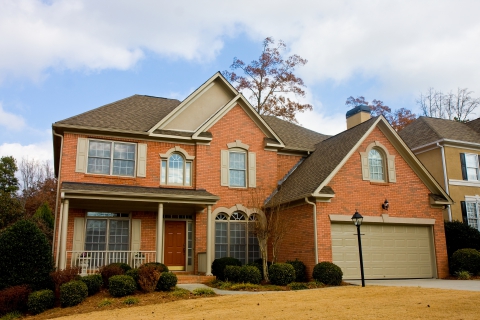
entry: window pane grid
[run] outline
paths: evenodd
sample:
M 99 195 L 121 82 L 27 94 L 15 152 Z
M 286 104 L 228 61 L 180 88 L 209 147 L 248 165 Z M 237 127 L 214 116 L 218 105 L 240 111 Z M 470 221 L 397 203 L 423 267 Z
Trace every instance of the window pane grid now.
M 108 142 L 91 140 L 89 141 L 88 162 L 87 173 L 120 175 L 125 176 L 134 176 L 135 160 L 135 145 L 132 144 L 113 142 L 113 155 L 111 151 L 112 146 L 112 142 Z
M 479 171 L 478 156 L 475 154 L 465 154 L 466 165 L 467 173 L 467 179 L 470 181 L 474 181 L 479 180 Z
M 168 183 L 179 184 L 183 184 L 183 172 L 184 162 L 183 158 L 179 155 L 178 154 L 174 154 L 169 158 L 168 179 Z
M 478 230 L 479 228 L 478 217 L 478 213 L 477 211 L 478 207 L 476 202 L 466 202 L 467 215 L 468 225 Z
M 229 180 L 230 186 L 239 187 L 246 187 L 246 154 L 238 152 L 229 152 Z
M 384 181 L 384 170 L 383 159 L 381 155 L 377 150 L 373 149 L 369 152 L 368 160 L 369 162 L 370 178 L 371 180 Z

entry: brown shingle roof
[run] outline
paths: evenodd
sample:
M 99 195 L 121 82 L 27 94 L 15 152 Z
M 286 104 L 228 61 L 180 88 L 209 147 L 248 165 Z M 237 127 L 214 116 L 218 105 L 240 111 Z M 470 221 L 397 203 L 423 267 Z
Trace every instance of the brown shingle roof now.
M 315 145 L 320 142 L 330 137 L 329 136 L 307 129 L 289 122 L 285 121 L 273 116 L 261 116 L 264 120 L 273 130 L 278 135 L 285 145 L 285 148 L 289 149 L 311 151 L 315 150 Z
M 283 183 L 276 194 L 272 197 L 269 203 L 272 204 L 284 203 L 304 198 L 310 196 L 350 152 L 357 142 L 360 140 L 376 121 L 378 117 L 375 117 L 360 124 L 348 130 L 324 140 L 316 145 L 316 149 Z M 330 189 L 325 189 L 326 193 L 332 194 L 334 192 Z
M 54 126 L 68 125 L 106 129 L 141 132 L 146 132 L 172 111 L 174 108 L 180 104 L 179 100 L 140 95 L 133 95 L 133 96 L 108 104 L 86 112 L 54 123 Z
M 478 133 L 480 133 L 480 118 L 477 118 L 477 119 L 470 121 L 466 123 L 469 127 Z
M 426 117 L 420 117 L 398 133 L 400 136 L 411 149 L 425 145 L 440 140 L 445 139 L 469 142 L 480 143 L 480 133 L 476 132 L 472 127 L 464 123 L 451 120 Z
M 149 194 L 153 196 L 157 195 L 160 196 L 175 196 L 177 195 L 184 196 L 212 198 L 220 199 L 218 197 L 208 192 L 204 189 L 186 189 L 166 188 L 146 187 L 104 184 L 85 183 L 69 182 L 63 182 L 61 188 L 65 191 L 71 191 L 104 192 L 127 194 L 127 193 L 136 194 Z

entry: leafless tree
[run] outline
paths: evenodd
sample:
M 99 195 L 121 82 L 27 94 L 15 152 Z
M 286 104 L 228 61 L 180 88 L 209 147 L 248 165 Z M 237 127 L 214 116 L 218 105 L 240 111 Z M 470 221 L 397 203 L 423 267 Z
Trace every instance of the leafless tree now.
M 26 203 L 30 200 L 37 197 L 39 193 L 46 193 L 53 194 L 53 190 L 49 190 L 55 187 L 56 183 L 54 176 L 52 165 L 49 161 L 40 161 L 35 159 L 23 158 L 22 159 L 19 166 L 22 204 L 25 208 Z M 41 198 L 49 202 L 50 195 Z M 38 208 L 31 208 L 34 211 Z
M 456 93 L 450 92 L 444 95 L 441 91 L 437 91 L 433 88 L 429 88 L 425 94 L 421 93 L 419 98 L 416 101 L 425 116 L 440 118 L 465 122 L 474 112 L 480 104 L 480 98 L 476 98 L 472 97 L 473 91 L 469 91 L 468 88 L 458 88 Z

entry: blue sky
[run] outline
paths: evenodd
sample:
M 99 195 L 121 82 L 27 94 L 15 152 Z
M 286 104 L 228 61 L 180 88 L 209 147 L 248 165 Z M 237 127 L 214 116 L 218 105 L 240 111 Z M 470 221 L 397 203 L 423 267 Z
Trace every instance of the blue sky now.
M 480 25 L 477 15 L 480 10 L 479 1 L 293 1 L 262 2 L 245 0 L 240 7 L 234 2 L 212 0 L 171 2 L 147 0 L 138 1 L 26 0 L 0 0 L 0 156 L 13 155 L 19 159 L 26 156 L 43 160 L 51 160 L 51 123 L 134 94 L 142 94 L 172 98 L 181 100 L 216 72 L 228 69 L 235 55 L 247 62 L 258 58 L 263 38 L 269 36 L 284 40 L 288 46 L 286 55 L 296 53 L 309 60 L 308 64 L 298 69 L 297 74 L 303 78 L 307 87 L 307 97 L 301 101 L 312 103 L 314 111 L 297 116 L 300 123 L 306 127 L 327 134 L 335 134 L 345 129 L 345 101 L 348 96 L 364 95 L 368 100 L 379 99 L 394 109 L 404 107 L 419 113 L 414 99 L 431 87 L 445 91 L 467 87 L 480 97 Z

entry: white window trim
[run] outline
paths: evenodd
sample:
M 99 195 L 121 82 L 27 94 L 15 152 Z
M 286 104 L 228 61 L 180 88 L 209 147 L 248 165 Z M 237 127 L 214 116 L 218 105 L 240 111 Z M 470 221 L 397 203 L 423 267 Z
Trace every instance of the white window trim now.
M 161 161 L 160 162 L 160 185 L 179 186 L 185 186 L 189 187 L 193 185 L 193 161 L 195 157 L 188 154 L 188 152 L 179 146 L 174 146 L 176 147 L 170 149 L 165 153 L 160 154 Z M 174 154 L 179 154 L 184 159 L 183 172 L 183 183 L 169 183 L 168 178 L 169 165 L 170 157 Z M 187 163 L 191 164 L 190 165 L 190 184 L 186 184 L 185 179 L 186 181 L 186 176 L 187 170 L 186 172 Z M 162 181 L 162 163 L 164 162 L 166 163 L 165 172 L 165 182 Z
M 137 173 L 137 161 L 138 152 L 137 143 L 118 141 L 107 140 L 101 139 L 88 139 L 87 147 L 86 152 L 86 161 L 85 172 L 86 174 L 97 175 L 109 176 L 128 177 L 133 178 L 131 177 L 136 177 Z M 97 141 L 106 143 L 110 143 L 112 147 L 111 149 L 110 162 L 110 172 L 109 174 L 103 173 L 97 173 L 89 172 L 88 169 L 89 165 L 88 164 L 90 145 L 91 140 L 92 141 Z M 134 163 L 134 168 L 133 175 L 119 175 L 113 174 L 113 165 L 114 147 L 115 143 L 128 144 L 134 145 L 135 151 L 134 159 L 128 161 L 133 161 Z
M 221 186 L 227 186 L 234 189 L 239 189 L 256 188 L 256 153 L 249 151 L 250 146 L 241 142 L 241 140 L 235 140 L 235 142 L 227 143 L 228 150 L 221 150 Z M 230 183 L 230 160 L 229 162 L 230 152 L 245 153 L 245 186 L 232 186 Z
M 474 153 L 464 153 L 465 155 L 465 168 L 467 176 L 467 180 L 465 181 L 474 182 L 480 182 L 480 168 L 479 159 L 479 155 Z M 477 174 L 476 173 L 477 179 L 470 180 L 468 176 L 468 169 L 473 167 L 468 167 L 467 162 L 467 156 L 475 156 L 476 160 L 476 165 L 475 167 Z
M 470 225 L 468 222 L 468 217 L 467 203 L 475 203 L 477 220 L 477 230 L 479 230 L 480 232 L 480 196 L 478 195 L 474 195 L 476 196 L 465 196 L 465 210 L 467 210 L 465 213 L 466 215 L 467 213 L 467 223 L 470 227 Z
M 361 159 L 362 179 L 373 182 L 384 183 L 388 182 L 391 183 L 396 183 L 395 155 L 390 155 L 387 148 L 383 144 L 378 141 L 374 141 L 368 145 L 364 152 L 360 152 Z M 370 180 L 370 175 L 369 158 L 368 160 L 369 153 L 373 148 L 377 149 L 381 154 L 384 159 L 383 163 L 384 167 L 384 180 Z
M 132 215 L 130 214 L 126 217 L 111 217 L 105 216 L 107 217 L 97 216 L 87 216 L 91 211 L 85 212 L 84 231 L 84 236 L 83 240 L 84 244 L 84 249 L 86 245 L 87 229 L 88 220 L 107 220 L 106 231 L 106 243 L 105 241 L 106 249 L 102 251 L 115 251 L 108 249 L 109 242 L 110 222 L 112 220 L 124 220 L 129 222 L 128 227 L 129 227 L 129 231 L 128 250 L 119 250 L 122 251 L 130 251 L 132 244 L 132 234 L 131 236 L 132 230 Z M 104 213 L 122 214 L 122 212 L 106 212 Z

